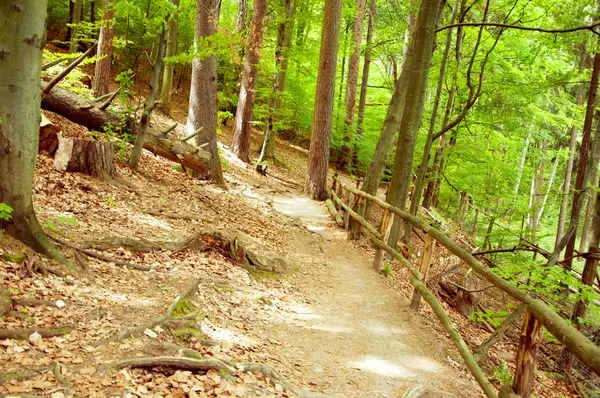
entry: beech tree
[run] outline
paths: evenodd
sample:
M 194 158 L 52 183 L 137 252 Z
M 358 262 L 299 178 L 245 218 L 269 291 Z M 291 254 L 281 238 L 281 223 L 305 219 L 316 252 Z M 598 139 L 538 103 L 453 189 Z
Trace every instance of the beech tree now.
M 308 159 L 308 166 L 305 184 L 305 193 L 316 200 L 325 200 L 327 196 L 327 180 L 330 142 L 335 91 L 335 81 L 342 2 L 341 0 L 326 0 L 324 12 L 319 61 L 319 67 L 315 100 L 313 124 Z
M 170 112 L 172 94 L 175 63 L 167 63 L 164 67 L 164 71 L 161 92 L 161 106 L 164 111 L 168 113 Z M 177 10 L 169 20 L 168 25 L 168 33 L 165 57 L 174 57 L 177 53 L 178 27 L 178 12 Z M 171 0 L 172 4 L 179 9 L 180 0 Z
M 217 144 L 217 57 L 213 47 L 213 53 L 205 57 L 195 56 L 192 62 L 192 74 L 187 123 L 186 127 L 188 134 L 196 134 L 196 143 L 200 145 L 208 144 L 207 150 L 211 155 L 208 170 L 208 174 L 200 177 L 209 178 L 219 185 L 224 185 L 224 181 Z M 218 20 L 218 4 L 217 0 L 196 0 L 195 42 L 194 47 L 195 52 L 199 51 L 198 47 L 203 40 L 210 40 L 215 33 Z
M 78 51 L 79 43 L 77 36 L 79 29 L 77 26 L 81 21 L 81 17 L 83 9 L 83 0 L 71 0 L 73 3 L 73 17 L 72 22 L 73 26 L 71 32 L 69 52 L 74 53 Z
M 12 236 L 18 239 L 36 251 L 55 259 L 65 261 L 61 254 L 55 249 L 43 231 L 35 214 L 32 199 L 33 176 L 38 149 L 40 118 L 41 86 L 41 71 L 42 51 L 44 46 L 47 0 L 22 0 L 18 2 L 0 2 L 0 23 L 3 27 L 0 37 L 0 46 L 3 55 L 0 60 L 0 202 L 12 208 L 10 220 L 0 220 L 1 226 Z
M 114 12 L 112 8 L 112 0 L 104 0 L 103 5 L 103 10 L 104 14 L 102 19 L 97 50 L 97 59 L 95 67 L 95 71 L 93 81 L 93 89 L 95 97 L 100 97 L 106 95 L 109 91 L 111 67 L 113 54 L 114 22 Z
M 260 62 L 261 53 L 264 30 L 264 19 L 266 14 L 267 6 L 266 0 L 255 0 L 251 23 L 249 37 L 237 109 L 235 117 L 232 144 L 232 150 L 238 158 L 247 163 L 250 163 L 249 151 L 255 96 L 255 90 L 257 82 L 258 71 L 257 67 Z

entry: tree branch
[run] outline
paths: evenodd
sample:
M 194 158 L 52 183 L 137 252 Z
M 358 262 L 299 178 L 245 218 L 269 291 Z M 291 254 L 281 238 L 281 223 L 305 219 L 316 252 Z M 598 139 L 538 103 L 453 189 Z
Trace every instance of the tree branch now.
M 596 31 L 596 27 L 600 26 L 600 22 L 591 25 L 581 26 L 572 28 L 564 29 L 548 29 L 533 27 L 528 27 L 515 25 L 495 23 L 461 23 L 453 24 L 441 27 L 435 30 L 436 33 L 444 30 L 456 27 L 497 27 L 505 29 L 512 29 L 545 33 L 557 34 L 564 33 L 569 33 L 579 31 L 588 30 L 597 35 L 600 35 L 600 32 Z

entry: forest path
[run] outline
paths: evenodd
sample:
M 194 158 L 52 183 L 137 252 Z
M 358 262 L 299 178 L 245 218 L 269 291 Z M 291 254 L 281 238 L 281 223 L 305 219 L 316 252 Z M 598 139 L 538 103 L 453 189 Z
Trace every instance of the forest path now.
M 306 197 L 272 197 L 273 208 L 277 211 L 298 219 L 313 234 L 299 233 L 289 237 L 288 255 L 294 257 L 296 263 L 303 263 L 293 277 L 293 286 L 308 304 L 296 305 L 266 331 L 272 337 L 289 343 L 288 349 L 278 354 L 287 356 L 285 361 L 301 369 L 305 379 L 315 381 L 319 389 L 330 395 L 348 397 L 399 397 L 414 385 L 421 384 L 434 391 L 428 397 L 461 396 L 479 396 L 472 383 L 450 366 L 445 352 L 447 343 L 440 341 L 430 332 L 419 317 L 410 311 L 407 299 L 399 296 L 388 287 L 384 277 L 377 274 L 371 268 L 372 259 L 367 253 L 346 241 L 346 233 L 333 224 L 323 205 Z

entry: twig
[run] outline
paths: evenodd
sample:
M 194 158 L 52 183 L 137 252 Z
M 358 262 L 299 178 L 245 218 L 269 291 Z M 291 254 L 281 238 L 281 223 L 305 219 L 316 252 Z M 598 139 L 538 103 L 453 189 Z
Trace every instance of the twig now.
M 49 93 L 52 89 L 55 86 L 63 79 L 74 69 L 86 58 L 92 54 L 96 47 L 96 43 L 84 53 L 67 66 L 64 70 L 49 82 L 42 90 L 44 94 Z
M 495 23 L 458 23 L 441 27 L 435 30 L 436 33 L 450 28 L 459 27 L 499 27 L 505 29 L 512 29 L 556 34 L 565 33 L 569 33 L 578 31 L 587 30 L 597 35 L 600 34 L 595 28 L 600 26 L 600 23 L 596 23 L 591 25 L 587 25 L 564 29 L 549 29 L 534 27 L 526 27 L 522 26 L 505 24 Z
M 120 90 L 116 90 L 116 91 L 109 95 L 108 99 L 99 106 L 98 109 L 102 110 L 106 110 L 108 107 L 116 97 L 119 94 Z
M 162 134 L 166 136 L 167 135 L 172 131 L 178 126 L 178 123 L 176 123 L 170 127 L 165 131 Z
M 41 70 L 44 71 L 67 60 L 69 59 L 67 58 L 59 58 L 55 60 L 47 63 L 43 65 L 42 66 Z
M 496 287 L 495 285 L 491 285 L 484 288 L 483 289 L 473 290 L 466 289 L 466 288 L 458 284 L 451 282 L 447 282 L 447 283 L 456 287 L 468 293 L 477 293 L 485 291 L 492 288 Z
M 201 127 L 198 129 L 193 133 L 181 139 L 183 140 L 180 141 L 186 142 L 195 137 L 202 132 L 203 128 L 204 127 Z
M 99 102 L 115 94 L 115 92 L 117 93 L 121 90 L 119 89 L 114 92 L 105 94 L 101 96 L 94 99 L 93 98 L 93 102 Z

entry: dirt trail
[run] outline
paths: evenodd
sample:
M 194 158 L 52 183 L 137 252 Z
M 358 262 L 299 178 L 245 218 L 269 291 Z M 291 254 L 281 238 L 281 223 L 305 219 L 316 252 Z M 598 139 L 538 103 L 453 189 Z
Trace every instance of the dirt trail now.
M 390 290 L 383 277 L 371 270 L 371 258 L 345 240 L 346 233 L 333 225 L 326 210 L 315 202 L 299 197 L 282 198 L 274 197 L 273 201 L 275 210 L 299 219 L 306 228 L 316 232 L 312 234 L 300 233 L 289 238 L 288 254 L 304 265 L 292 279 L 298 294 L 304 296 L 310 304 L 293 306 L 279 321 L 273 323 L 268 332 L 272 336 L 289 343 L 289 347 L 281 354 L 302 370 L 307 380 L 314 380 L 325 393 L 336 396 L 359 397 L 395 397 L 419 383 L 437 390 L 434 396 L 479 396 L 471 382 L 450 366 L 445 353 L 445 343 L 438 340 L 408 308 L 408 302 Z

